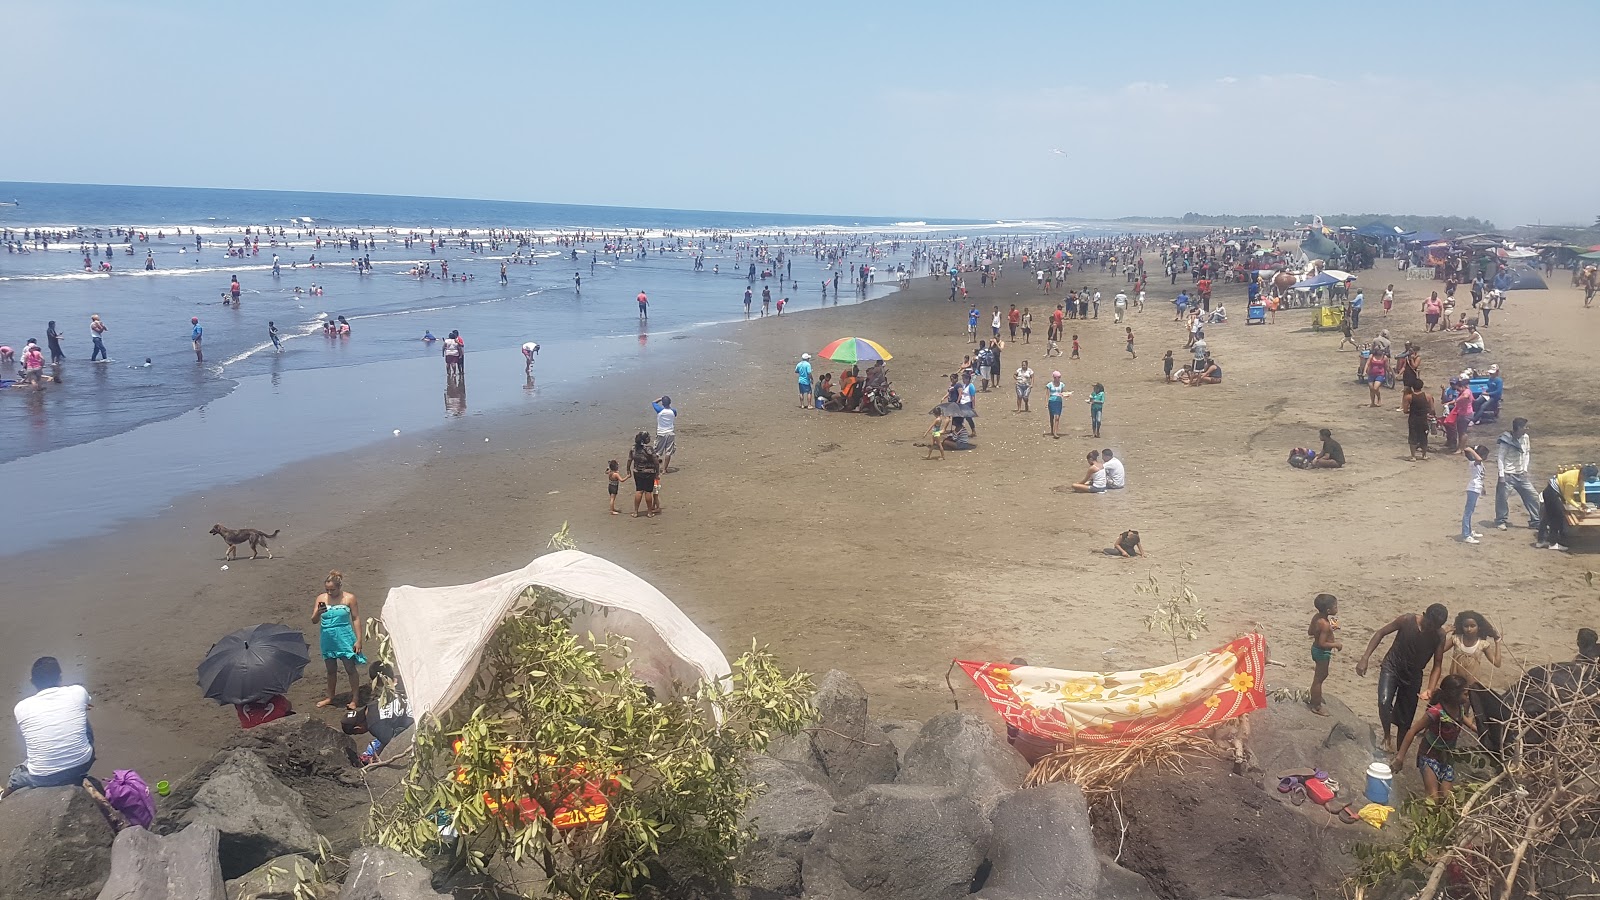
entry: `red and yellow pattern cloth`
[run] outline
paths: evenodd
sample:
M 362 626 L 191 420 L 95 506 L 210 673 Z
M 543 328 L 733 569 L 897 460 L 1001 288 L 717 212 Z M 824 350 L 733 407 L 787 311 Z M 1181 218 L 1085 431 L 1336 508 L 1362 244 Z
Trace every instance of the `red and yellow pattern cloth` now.
M 1123 743 L 1170 732 L 1204 728 L 1265 707 L 1266 641 L 1260 634 L 1248 634 L 1216 650 L 1170 665 L 1128 672 L 1088 672 L 957 660 L 1007 723 L 1029 734 L 1060 743 L 1078 742 Z

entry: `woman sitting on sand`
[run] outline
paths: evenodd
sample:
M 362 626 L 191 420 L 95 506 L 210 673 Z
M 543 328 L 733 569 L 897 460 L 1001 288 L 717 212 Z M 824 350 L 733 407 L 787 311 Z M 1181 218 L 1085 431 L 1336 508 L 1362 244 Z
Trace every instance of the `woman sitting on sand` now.
M 317 596 L 312 619 L 320 626 L 320 647 L 325 662 L 327 678 L 327 693 L 325 698 L 316 705 L 320 708 L 329 706 L 335 702 L 338 663 L 342 659 L 352 693 L 347 707 L 352 710 L 358 707 L 357 666 L 367 664 L 361 652 L 361 624 L 356 597 L 342 589 L 342 574 L 335 570 L 329 572 L 324 584 L 325 591 Z
M 1197 364 L 1196 368 L 1192 369 L 1184 383 L 1190 386 L 1196 386 L 1208 384 L 1219 384 L 1222 380 L 1222 369 L 1215 359 L 1208 357 Z
M 1073 484 L 1071 487 L 1074 492 L 1085 493 L 1102 493 L 1107 490 L 1106 477 L 1100 458 L 1099 451 L 1090 451 L 1087 455 L 1089 468 L 1082 482 Z
M 1474 353 L 1481 353 L 1486 352 L 1486 349 L 1483 337 L 1476 327 L 1470 327 L 1468 335 L 1461 345 L 1461 351 L 1463 354 Z

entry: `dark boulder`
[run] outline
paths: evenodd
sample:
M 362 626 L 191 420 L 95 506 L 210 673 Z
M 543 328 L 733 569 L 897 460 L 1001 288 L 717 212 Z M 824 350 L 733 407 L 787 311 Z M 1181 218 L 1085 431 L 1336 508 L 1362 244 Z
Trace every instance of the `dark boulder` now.
M 933 717 L 924 725 L 916 741 L 906 755 L 897 782 L 901 784 L 943 785 L 958 788 L 988 815 L 1002 796 L 1020 787 L 1028 772 L 1028 765 L 1005 740 L 1003 733 L 976 715 L 952 712 Z
M 223 873 L 226 878 L 237 878 L 278 856 L 316 852 L 321 841 L 303 798 L 277 779 L 264 761 L 250 749 L 230 751 L 223 761 L 193 793 L 189 806 L 182 814 L 184 824 L 206 823 L 215 826 L 221 835 L 220 852 Z
M 968 895 L 988 849 L 989 833 L 985 818 L 972 801 L 951 788 L 926 785 L 871 785 L 840 803 L 808 844 L 801 872 L 806 897 L 815 900 L 960 900 Z
M 1088 807 L 1078 786 L 1066 783 L 1053 783 L 1012 792 L 999 800 L 992 816 L 993 829 L 989 853 L 991 870 L 982 893 L 983 900 L 1081 900 L 1094 896 L 1101 884 L 1101 862 L 1096 851 Z
M 1331 814 L 1308 804 L 1305 814 L 1264 791 L 1258 779 L 1233 774 L 1231 761 L 1198 758 L 1186 761 L 1183 772 L 1146 768 L 1133 773 L 1120 789 L 1117 807 L 1097 803 L 1093 815 L 1097 846 L 1107 854 L 1121 849 L 1120 865 L 1145 877 L 1154 893 L 1167 900 L 1196 900 L 1220 895 L 1255 898 L 1304 890 L 1307 885 L 1336 885 L 1352 870 L 1353 862 L 1343 846 L 1357 839 L 1369 839 L 1370 827 L 1342 824 Z
M 142 828 L 128 828 L 119 833 L 113 845 L 110 875 L 97 900 L 225 900 L 226 894 L 218 856 L 219 832 L 211 825 L 195 824 L 165 838 Z
M 746 780 L 761 792 L 746 810 L 743 825 L 755 827 L 755 837 L 742 852 L 737 868 L 750 888 L 779 896 L 797 896 L 802 892 L 801 868 L 806 848 L 816 831 L 832 812 L 834 800 L 828 788 L 814 781 L 808 772 L 793 764 L 762 755 L 752 755 L 747 762 Z
M 810 749 L 820 771 L 837 787 L 836 794 L 848 795 L 867 785 L 893 782 L 899 769 L 898 753 L 890 737 L 868 717 L 868 698 L 862 686 L 849 676 L 837 670 L 830 670 L 821 680 L 813 700 L 817 716 L 810 733 Z
M 268 766 L 276 777 L 294 786 L 294 779 L 310 778 L 359 782 L 358 751 L 353 739 L 338 729 L 309 716 L 295 715 L 238 732 L 223 745 L 222 750 L 247 749 L 254 751 Z
M 1270 701 L 1264 710 L 1250 716 L 1251 732 L 1247 742 L 1253 757 L 1252 764 L 1264 773 L 1266 786 L 1274 792 L 1278 778 L 1287 772 L 1323 769 L 1342 785 L 1341 798 L 1359 801 L 1365 782 L 1365 769 L 1377 756 L 1378 746 L 1374 729 L 1344 703 L 1328 696 L 1324 703 L 1328 716 L 1317 716 L 1303 703 L 1288 701 Z
M 339 896 L 340 900 L 436 900 L 449 896 L 433 891 L 430 873 L 419 861 L 385 848 L 361 847 L 351 859 L 349 871 Z
M 312 890 L 319 883 L 320 873 L 311 857 L 301 854 L 275 858 L 240 877 L 226 883 L 227 900 L 299 900 L 295 890 Z
M 0 803 L 0 887 L 0 895 L 19 900 L 93 900 L 109 876 L 115 831 L 97 803 L 80 787 L 26 789 L 15 793 Z

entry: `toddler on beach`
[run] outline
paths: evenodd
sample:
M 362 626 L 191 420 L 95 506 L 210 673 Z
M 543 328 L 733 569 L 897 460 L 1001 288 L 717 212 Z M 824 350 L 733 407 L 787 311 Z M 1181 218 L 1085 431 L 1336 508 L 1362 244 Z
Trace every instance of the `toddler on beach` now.
M 1314 598 L 1315 613 L 1308 627 L 1308 635 L 1312 638 L 1311 656 L 1314 663 L 1314 675 L 1308 697 L 1308 704 L 1312 712 L 1320 716 L 1328 715 L 1323 706 L 1323 684 L 1328 676 L 1333 652 L 1342 649 L 1342 643 L 1335 639 L 1334 632 L 1338 627 L 1337 618 L 1337 599 L 1333 594 L 1321 593 Z
M 1070 359 L 1079 359 L 1080 357 L 1079 335 L 1074 334 L 1072 338 L 1072 343 Z
M 616 504 L 622 478 L 617 460 L 608 461 L 607 475 L 610 506 L 610 514 L 619 515 Z

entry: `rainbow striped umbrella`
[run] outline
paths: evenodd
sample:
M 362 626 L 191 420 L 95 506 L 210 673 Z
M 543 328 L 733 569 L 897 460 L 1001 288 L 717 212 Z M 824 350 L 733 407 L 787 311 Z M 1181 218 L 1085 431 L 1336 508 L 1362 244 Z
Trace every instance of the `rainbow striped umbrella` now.
M 892 359 L 890 352 L 877 342 L 868 339 L 855 337 L 845 337 L 830 343 L 818 353 L 819 357 L 842 363 L 855 364 L 862 361 L 887 360 Z

